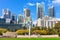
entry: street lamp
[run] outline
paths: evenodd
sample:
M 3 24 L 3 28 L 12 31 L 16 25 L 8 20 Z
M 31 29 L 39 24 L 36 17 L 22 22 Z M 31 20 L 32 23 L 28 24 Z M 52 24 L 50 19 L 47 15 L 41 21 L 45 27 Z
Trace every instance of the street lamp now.
M 30 33 L 31 29 L 30 31 L 31 27 L 31 22 L 28 22 L 28 27 L 29 25 L 28 29 L 29 27 L 29 39 L 30 37 Z

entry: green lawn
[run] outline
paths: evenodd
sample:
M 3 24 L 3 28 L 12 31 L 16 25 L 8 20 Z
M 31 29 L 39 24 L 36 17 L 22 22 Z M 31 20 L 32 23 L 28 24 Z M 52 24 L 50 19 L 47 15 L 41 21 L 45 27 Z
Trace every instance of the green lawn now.
M 0 38 L 0 40 L 60 40 L 60 38 Z

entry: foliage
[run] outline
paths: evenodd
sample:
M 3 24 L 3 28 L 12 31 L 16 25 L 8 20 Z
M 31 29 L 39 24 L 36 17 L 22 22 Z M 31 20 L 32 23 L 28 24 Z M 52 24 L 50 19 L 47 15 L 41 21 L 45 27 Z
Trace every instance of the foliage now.
M 59 36 L 60 34 L 60 22 L 59 22 L 57 23 L 56 23 L 54 28 L 55 30 L 55 32 L 56 30 Z
M 47 35 L 48 33 L 48 31 L 46 30 L 40 30 L 40 35 Z
M 27 29 L 24 25 L 22 28 L 23 29 L 25 29 L 23 30 Z
M 39 30 L 36 30 L 32 31 L 32 34 L 39 34 L 41 32 Z
M 1 28 L 0 29 L 0 35 L 2 35 L 2 33 L 6 33 L 7 31 L 7 29 Z
M 38 27 L 33 27 L 32 30 L 40 30 L 40 27 L 36 26 Z
M 18 35 L 21 35 L 28 34 L 29 31 L 27 30 L 18 30 L 16 31 Z
M 48 31 L 46 30 L 34 30 L 33 33 L 34 34 L 46 35 L 48 34 Z
M 49 36 L 50 35 L 58 34 L 58 31 L 55 29 L 49 29 L 48 32 Z
M 60 38 L 60 31 L 58 34 Z

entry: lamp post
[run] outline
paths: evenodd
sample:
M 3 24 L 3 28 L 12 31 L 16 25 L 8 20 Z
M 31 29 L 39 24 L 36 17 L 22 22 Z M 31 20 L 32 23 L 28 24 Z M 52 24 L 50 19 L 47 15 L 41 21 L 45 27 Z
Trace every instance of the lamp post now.
M 29 26 L 29 39 L 30 37 L 30 24 Z
M 31 28 L 31 24 L 30 26 L 31 22 L 28 22 L 29 30 L 29 39 L 31 35 L 30 34 L 31 29 L 30 31 Z

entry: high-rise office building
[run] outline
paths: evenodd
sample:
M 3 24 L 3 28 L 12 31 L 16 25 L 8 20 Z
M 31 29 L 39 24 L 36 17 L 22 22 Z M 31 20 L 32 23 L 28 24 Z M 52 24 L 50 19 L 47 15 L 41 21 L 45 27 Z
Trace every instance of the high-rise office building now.
M 3 9 L 2 11 L 3 15 L 4 16 L 2 17 L 6 19 L 6 23 L 10 23 L 12 19 L 12 15 L 10 10 L 8 9 Z
M 30 18 L 30 10 L 28 8 L 24 8 L 24 22 L 25 24 L 28 19 L 29 16 Z
M 12 20 L 15 21 L 16 20 L 16 16 L 14 15 L 12 15 Z
M 32 18 L 30 16 L 30 10 L 27 8 L 25 8 L 24 11 L 24 25 L 28 30 L 30 24 L 31 28 L 32 26 Z
M 18 24 L 23 24 L 23 16 L 20 14 L 18 17 Z
M 55 17 L 55 11 L 54 6 L 50 6 L 48 9 L 48 16 L 51 17 Z
M 11 16 L 11 11 L 8 9 L 3 9 L 2 14 L 3 12 L 3 16 L 6 20 L 6 18 L 11 19 L 12 15 Z
M 44 8 L 43 4 L 37 3 L 37 18 L 41 18 L 41 20 L 44 15 Z
M 12 15 L 12 17 L 10 23 L 10 24 L 13 23 L 11 24 L 16 24 L 17 20 L 16 22 L 16 15 Z
M 25 8 L 24 11 L 24 15 L 25 19 L 26 17 L 30 17 L 30 10 L 27 8 Z

